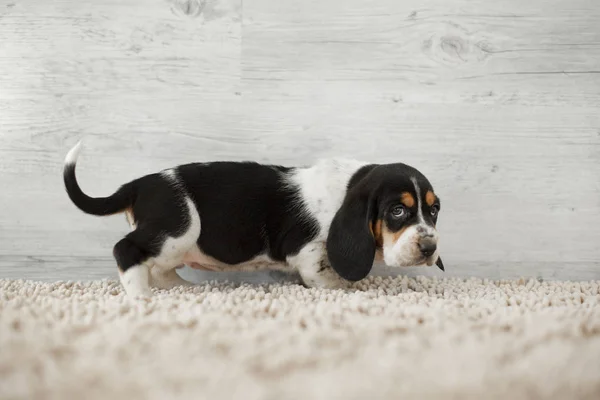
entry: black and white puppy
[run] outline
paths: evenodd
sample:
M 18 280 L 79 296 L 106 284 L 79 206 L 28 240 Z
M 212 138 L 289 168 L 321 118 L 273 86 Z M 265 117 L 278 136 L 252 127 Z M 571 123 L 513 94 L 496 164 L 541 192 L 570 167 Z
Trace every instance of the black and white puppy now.
M 82 146 L 80 142 L 65 156 L 64 181 L 70 200 L 83 212 L 101 216 L 124 212 L 132 230 L 114 246 L 113 252 L 126 293 L 131 296 L 150 296 L 152 287 L 166 289 L 179 285 L 190 284 L 176 273 L 176 269 L 185 266 L 212 271 L 274 269 L 298 272 L 308 287 L 343 288 L 368 276 L 375 260 L 382 260 L 387 266 L 398 267 L 436 264 L 443 270 L 437 247 L 438 237 L 436 224 L 441 203 L 427 178 L 416 169 L 404 164 L 370 164 L 340 159 L 323 160 L 309 167 L 294 168 L 246 162 L 191 163 L 141 177 L 123 185 L 110 197 L 92 198 L 85 194 L 78 185 L 75 174 L 76 162 Z

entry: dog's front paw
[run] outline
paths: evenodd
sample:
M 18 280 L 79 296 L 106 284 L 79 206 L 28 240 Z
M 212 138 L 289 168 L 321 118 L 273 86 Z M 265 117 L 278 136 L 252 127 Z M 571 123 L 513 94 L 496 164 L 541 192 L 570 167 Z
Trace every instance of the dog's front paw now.
M 346 280 L 342 278 L 328 265 L 324 265 L 322 264 L 315 272 L 302 275 L 302 279 L 306 286 L 309 287 L 325 289 L 348 289 L 352 287 L 352 282 Z

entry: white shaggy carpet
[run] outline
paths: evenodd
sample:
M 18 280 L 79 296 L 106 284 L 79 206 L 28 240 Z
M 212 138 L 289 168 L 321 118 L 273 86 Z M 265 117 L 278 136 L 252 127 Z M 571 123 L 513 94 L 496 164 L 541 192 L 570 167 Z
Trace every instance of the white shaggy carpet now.
M 117 281 L 43 283 L 0 279 L 0 399 L 196 399 L 282 400 L 287 399 L 510 399 L 600 399 L 600 282 L 493 281 L 419 278 L 372 278 L 359 283 L 355 291 L 333 291 L 309 289 L 290 283 L 264 285 L 235 285 L 211 282 L 186 290 L 161 291 L 149 301 L 132 301 L 125 297 Z

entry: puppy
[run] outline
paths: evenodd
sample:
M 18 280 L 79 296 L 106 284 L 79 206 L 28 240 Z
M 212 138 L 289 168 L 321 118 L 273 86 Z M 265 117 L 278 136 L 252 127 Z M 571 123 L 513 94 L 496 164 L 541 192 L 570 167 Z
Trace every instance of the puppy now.
M 144 176 L 124 184 L 109 197 L 94 198 L 83 193 L 76 179 L 75 170 L 81 147 L 79 143 L 67 154 L 63 173 L 66 191 L 71 201 L 84 213 L 101 216 L 124 213 L 132 230 L 114 246 L 113 251 L 122 284 L 128 296 L 151 296 L 151 287 L 163 289 L 189 284 L 176 273 L 176 269 L 185 266 L 212 271 L 274 269 L 291 272 L 297 271 L 308 287 L 343 288 L 368 276 L 375 260 L 381 260 L 390 267 L 399 267 L 437 264 L 440 269 L 444 269 L 437 249 L 438 237 L 436 226 L 441 203 L 427 178 L 416 169 L 404 164 L 371 164 L 341 159 L 322 160 L 309 167 L 288 167 L 247 162 L 225 162 L 191 163 Z

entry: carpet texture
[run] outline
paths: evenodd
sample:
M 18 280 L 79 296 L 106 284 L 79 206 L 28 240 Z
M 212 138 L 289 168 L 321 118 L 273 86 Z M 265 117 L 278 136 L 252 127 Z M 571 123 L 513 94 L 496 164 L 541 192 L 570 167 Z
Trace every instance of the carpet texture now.
M 43 283 L 17 280 L 0 280 L 0 399 L 268 399 L 509 399 L 600 399 L 600 282 L 487 281 L 450 279 L 373 277 L 357 284 L 353 291 L 306 289 L 296 284 L 242 285 L 212 282 L 190 288 L 156 292 L 150 300 L 128 300 L 117 281 Z

